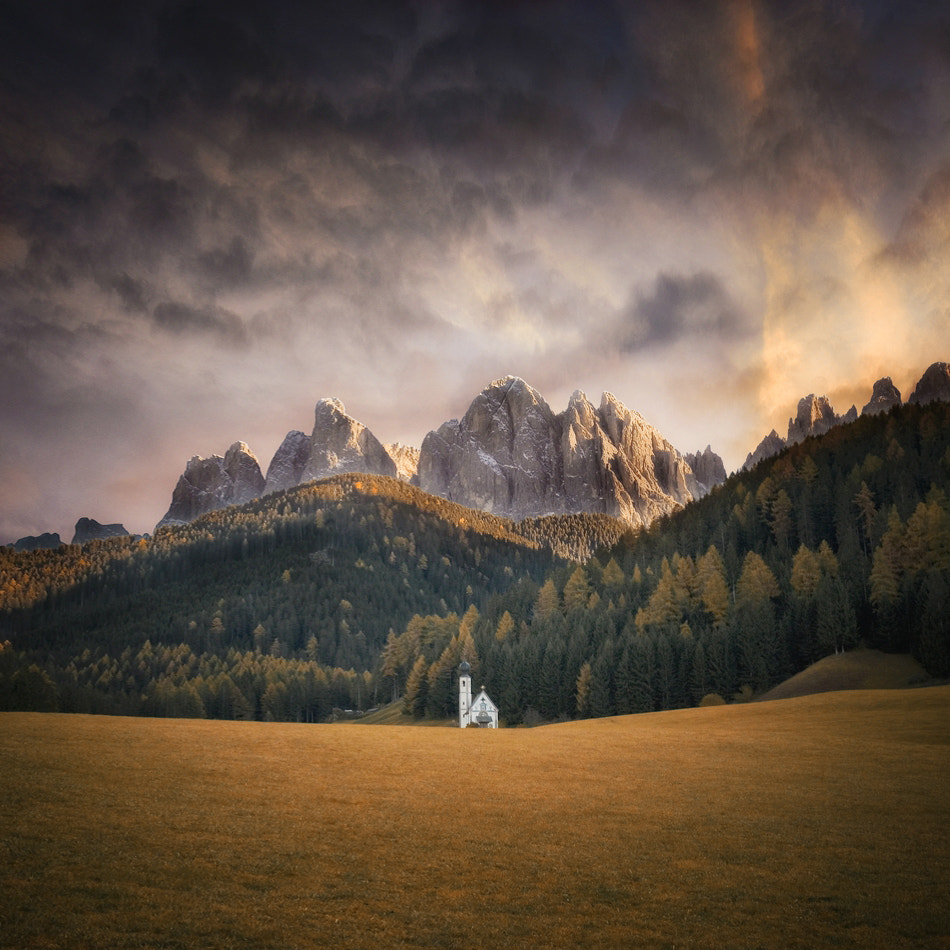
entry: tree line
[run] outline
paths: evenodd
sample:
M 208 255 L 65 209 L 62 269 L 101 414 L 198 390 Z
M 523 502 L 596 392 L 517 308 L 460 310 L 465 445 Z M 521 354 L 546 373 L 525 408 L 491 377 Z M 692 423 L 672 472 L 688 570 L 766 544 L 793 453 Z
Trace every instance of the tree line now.
M 669 709 L 706 702 L 731 701 L 762 693 L 821 657 L 862 644 L 886 651 L 912 652 L 933 677 L 950 677 L 950 500 L 950 404 L 905 406 L 885 416 L 867 418 L 792 447 L 748 472 L 735 475 L 711 494 L 582 564 L 556 566 L 540 584 L 525 579 L 492 599 L 480 615 L 456 631 L 456 618 L 414 618 L 403 634 L 388 642 L 381 671 L 404 696 L 407 714 L 438 717 L 446 715 L 444 669 L 467 658 L 510 723 Z
M 398 699 L 409 716 L 448 718 L 457 712 L 456 666 L 467 659 L 509 724 L 674 708 L 759 694 L 822 656 L 862 643 L 888 651 L 910 651 L 937 677 L 950 676 L 950 632 L 946 618 L 950 581 L 950 405 L 905 406 L 805 441 L 727 481 L 710 495 L 634 534 L 601 515 L 532 520 L 520 525 L 451 504 L 389 479 L 345 475 L 214 514 L 141 543 L 120 539 L 27 554 L 0 553 L 0 638 L 10 641 L 0 656 L 0 694 L 9 702 L 53 703 L 56 708 L 162 714 L 186 708 L 196 715 L 304 719 L 329 715 L 330 709 Z M 163 658 L 185 650 L 189 662 L 151 666 L 140 654 L 147 646 Z M 246 670 L 257 665 L 264 678 L 248 679 Z

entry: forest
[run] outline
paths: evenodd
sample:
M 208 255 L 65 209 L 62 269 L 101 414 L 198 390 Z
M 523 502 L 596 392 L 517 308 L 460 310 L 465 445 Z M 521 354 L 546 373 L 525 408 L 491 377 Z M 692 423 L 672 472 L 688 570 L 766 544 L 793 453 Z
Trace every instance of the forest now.
M 458 506 L 391 479 L 343 475 L 208 515 L 189 525 L 165 528 L 149 540 L 118 539 L 37 552 L 0 551 L 0 705 L 9 708 L 152 715 L 316 721 L 398 700 L 409 717 L 450 718 L 456 713 L 455 675 L 462 658 L 472 663 L 475 686 L 485 684 L 508 726 L 738 701 L 759 694 L 823 656 L 861 644 L 887 651 L 913 653 L 933 677 L 950 677 L 950 404 L 934 403 L 867 417 L 796 445 L 729 480 L 704 498 L 634 534 L 606 515 L 551 517 L 516 523 Z

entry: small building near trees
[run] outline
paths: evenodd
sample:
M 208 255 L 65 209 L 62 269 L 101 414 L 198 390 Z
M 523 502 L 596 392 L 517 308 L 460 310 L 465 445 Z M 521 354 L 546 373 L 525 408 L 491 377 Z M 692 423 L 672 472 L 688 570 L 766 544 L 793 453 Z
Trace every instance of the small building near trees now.
M 471 692 L 471 666 L 466 660 L 459 665 L 459 728 L 474 726 L 482 728 L 499 728 L 499 713 L 498 708 L 489 697 L 483 685 L 478 695 L 473 700 Z

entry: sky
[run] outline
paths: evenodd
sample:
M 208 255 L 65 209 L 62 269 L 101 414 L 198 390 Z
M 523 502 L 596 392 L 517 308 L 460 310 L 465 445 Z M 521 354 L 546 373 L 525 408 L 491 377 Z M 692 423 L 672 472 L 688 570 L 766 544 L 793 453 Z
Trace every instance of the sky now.
M 316 400 L 335 396 L 382 441 L 419 445 L 427 432 L 464 413 L 475 395 L 497 377 L 520 375 L 561 412 L 576 388 L 597 403 L 605 390 L 642 415 L 683 453 L 713 447 L 732 471 L 773 427 L 783 435 L 802 395 L 826 394 L 839 413 L 868 401 L 874 380 L 889 375 L 906 399 L 926 367 L 950 354 L 950 5 L 908 2 L 596 2 L 239 2 L 6 0 L 0 13 L 0 543 L 53 530 L 69 541 L 80 516 L 148 533 L 163 515 L 188 458 L 218 454 L 243 439 L 265 468 L 288 430 L 311 431 Z

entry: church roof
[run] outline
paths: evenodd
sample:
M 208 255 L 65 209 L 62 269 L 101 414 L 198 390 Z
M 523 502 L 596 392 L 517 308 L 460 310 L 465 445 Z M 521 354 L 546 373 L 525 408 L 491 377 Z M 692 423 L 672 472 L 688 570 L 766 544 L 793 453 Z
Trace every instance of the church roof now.
M 486 702 L 487 707 L 497 713 L 498 712 L 498 708 L 489 697 L 484 688 L 481 689 L 481 690 L 473 699 L 470 707 L 473 711 L 473 716 L 477 705 L 483 698 Z

